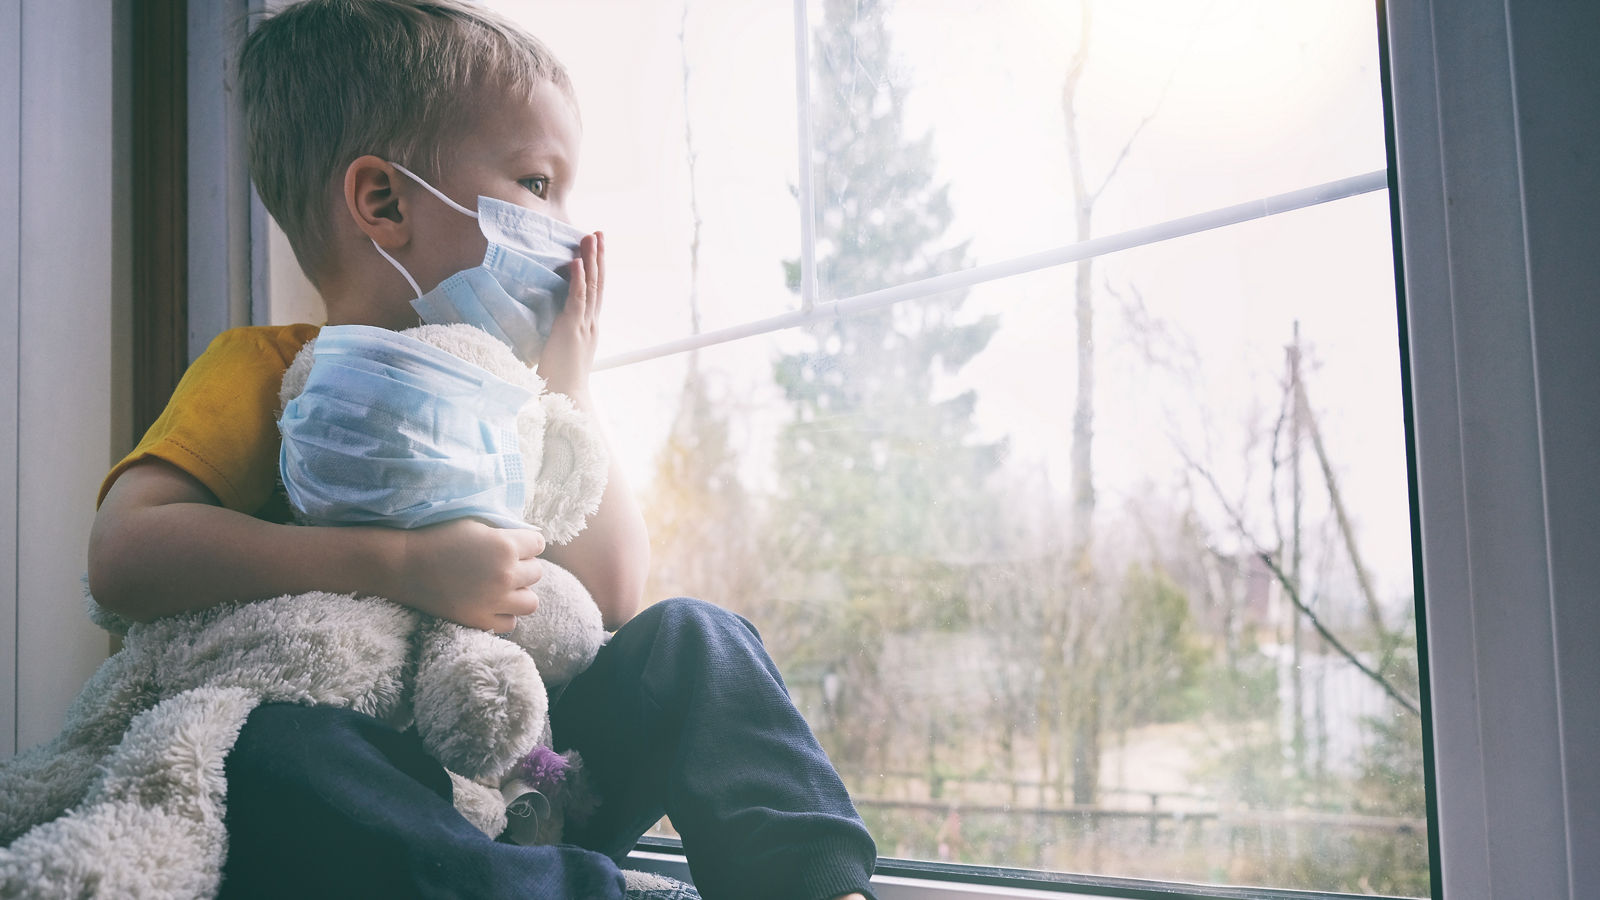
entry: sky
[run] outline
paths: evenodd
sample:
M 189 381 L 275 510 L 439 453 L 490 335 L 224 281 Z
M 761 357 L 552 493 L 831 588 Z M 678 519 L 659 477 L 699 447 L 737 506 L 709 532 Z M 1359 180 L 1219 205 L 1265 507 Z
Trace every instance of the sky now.
M 1097 367 L 1096 476 L 1102 510 L 1142 493 L 1182 490 L 1180 449 L 1210 466 L 1228 491 L 1261 493 L 1265 464 L 1245 444 L 1275 416 L 1287 345 L 1298 322 L 1305 357 L 1307 388 L 1380 593 L 1400 605 L 1411 589 L 1410 551 L 1388 198 L 1382 191 L 1106 257 L 1095 262 Z M 796 309 L 779 264 L 799 254 L 800 237 L 794 4 L 780 0 L 489 0 L 545 40 L 573 74 L 586 131 L 572 211 L 575 225 L 606 230 L 609 266 L 600 358 L 680 338 L 689 332 L 688 295 L 696 287 L 707 331 Z M 1093 233 L 1103 235 L 1384 168 L 1375 14 L 1370 5 L 1328 0 L 1119 0 L 1094 4 L 1088 60 L 1077 100 L 1091 187 L 1138 133 L 1094 209 Z M 897 58 L 887 73 L 905 99 L 908 137 L 931 132 L 940 181 L 949 182 L 955 215 L 949 240 L 970 239 L 974 263 L 992 263 L 1074 241 L 1061 105 L 1062 80 L 1082 26 L 1081 6 L 1067 0 L 900 0 L 888 19 Z M 978 392 L 977 422 L 985 438 L 1007 437 L 1014 463 L 1066 486 L 1074 379 L 1072 267 L 1066 266 L 979 286 L 969 294 L 968 312 L 1000 314 L 1001 327 L 986 350 L 944 387 Z M 795 338 L 781 333 L 705 350 L 701 357 L 737 424 L 752 484 L 771 488 L 767 459 L 787 410 L 771 381 L 771 363 Z M 684 359 L 675 357 L 595 374 L 614 446 L 635 488 L 645 488 L 674 407 Z M 693 226 L 685 128 L 686 109 L 696 152 L 693 184 L 701 218 L 699 267 L 692 278 L 689 249 Z M 1138 347 L 1151 333 L 1174 366 L 1152 368 Z M 1138 296 L 1146 328 L 1134 328 L 1126 300 Z M 1254 525 L 1266 531 L 1263 503 L 1246 503 Z M 1200 495 L 1201 512 L 1220 523 L 1222 510 Z M 822 3 L 807 8 L 814 28 Z

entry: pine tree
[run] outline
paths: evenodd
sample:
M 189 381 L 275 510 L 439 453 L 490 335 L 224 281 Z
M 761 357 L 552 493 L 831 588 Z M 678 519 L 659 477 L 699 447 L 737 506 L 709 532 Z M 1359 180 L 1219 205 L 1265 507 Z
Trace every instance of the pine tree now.
M 804 332 L 807 348 L 778 359 L 774 374 L 794 412 L 781 437 L 777 459 L 781 490 L 769 556 L 792 575 L 783 588 L 811 610 L 809 638 L 796 647 L 798 668 L 849 676 L 848 690 L 858 704 L 880 703 L 873 666 L 884 632 L 962 626 L 968 615 L 961 567 L 962 527 L 980 505 L 985 478 L 997 467 L 1002 445 L 977 442 L 973 420 L 975 391 L 939 397 L 940 379 L 957 373 L 986 346 L 997 324 L 995 317 L 961 316 L 965 292 L 955 292 L 815 324 Z M 894 56 L 880 0 L 828 0 L 814 43 L 814 146 L 818 167 L 818 280 L 827 298 L 840 298 L 961 268 L 968 263 L 966 243 L 946 239 L 953 219 L 948 184 L 936 184 L 931 136 L 906 137 L 902 96 L 890 76 Z M 799 264 L 785 263 L 791 289 L 799 288 Z

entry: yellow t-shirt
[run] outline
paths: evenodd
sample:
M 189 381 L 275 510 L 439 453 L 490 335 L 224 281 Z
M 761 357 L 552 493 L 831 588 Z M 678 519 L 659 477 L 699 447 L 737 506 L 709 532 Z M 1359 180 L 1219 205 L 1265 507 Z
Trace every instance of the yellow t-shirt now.
M 102 483 L 97 503 L 103 500 L 112 483 L 130 466 L 145 459 L 161 459 L 181 469 L 202 483 L 229 509 L 283 522 L 287 510 L 265 509 L 276 492 L 280 436 L 277 426 L 278 394 L 283 374 L 300 349 L 320 331 L 317 325 L 239 327 L 221 333 L 184 373 L 166 407 L 135 449 L 114 467 Z

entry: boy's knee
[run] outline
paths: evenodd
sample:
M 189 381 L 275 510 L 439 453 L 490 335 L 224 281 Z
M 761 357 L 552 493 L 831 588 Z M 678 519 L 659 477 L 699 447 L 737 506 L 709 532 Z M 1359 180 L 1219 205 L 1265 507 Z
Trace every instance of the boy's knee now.
M 661 635 L 690 637 L 699 636 L 733 636 L 742 640 L 751 639 L 760 644 L 760 636 L 754 625 L 741 616 L 709 602 L 689 597 L 676 597 L 657 602 L 639 613 L 634 619 Z
M 343 741 L 360 732 L 367 723 L 377 724 L 380 729 L 393 730 L 374 719 L 347 709 L 329 706 L 303 705 L 290 702 L 262 703 L 252 711 L 241 731 L 238 745 L 251 749 L 260 744 L 268 745 L 268 749 L 279 753 L 285 745 L 295 747 L 322 746 L 331 740 Z
M 349 773 L 395 770 L 417 781 L 435 793 L 448 797 L 451 789 L 447 776 L 414 734 L 403 732 L 382 721 L 350 709 L 271 702 L 257 707 L 248 718 L 225 764 L 230 782 L 249 783 L 266 790 L 282 790 L 288 785 L 315 785 L 339 781 Z

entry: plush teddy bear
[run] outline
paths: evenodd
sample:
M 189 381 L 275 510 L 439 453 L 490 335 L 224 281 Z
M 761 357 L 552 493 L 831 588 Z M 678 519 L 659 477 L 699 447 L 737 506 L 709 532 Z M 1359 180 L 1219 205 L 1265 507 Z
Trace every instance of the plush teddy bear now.
M 500 636 L 423 616 L 416 642 L 416 669 L 411 696 L 414 724 L 426 747 L 452 775 L 456 805 L 472 823 L 492 837 L 505 834 L 520 843 L 548 843 L 557 838 L 565 813 L 582 814 L 592 800 L 576 784 L 578 764 L 574 754 L 558 756 L 549 749 L 548 691 L 566 683 L 590 663 L 605 638 L 600 614 L 590 595 L 569 572 L 546 560 L 543 575 L 534 587 L 539 602 L 536 612 L 519 618 L 512 632 Z M 531 397 L 517 413 L 517 434 L 526 488 L 523 518 L 553 544 L 570 542 L 598 506 L 606 482 L 607 452 L 595 425 L 563 395 L 546 392 L 542 379 L 504 344 L 479 329 L 468 325 L 424 325 L 399 334 L 445 351 L 529 392 Z M 316 362 L 316 340 L 307 343 L 285 373 L 279 397 L 281 409 L 302 392 Z
M 451 771 L 456 806 L 482 832 L 526 843 L 555 841 L 566 816 L 586 806 L 572 775 L 577 761 L 550 750 L 547 688 L 567 682 L 589 664 L 605 639 L 599 612 L 575 576 L 547 562 L 538 585 L 539 608 L 503 637 L 441 621 L 380 598 L 313 592 L 223 604 L 138 623 L 125 620 L 86 598 L 91 618 L 125 641 L 82 688 L 59 735 L 0 763 L 0 896 L 190 898 L 216 894 L 226 854 L 226 759 L 252 710 L 263 703 L 297 703 L 352 709 L 401 728 L 413 722 L 429 750 Z M 607 463 L 600 435 L 562 396 L 544 393 L 540 379 L 502 344 L 468 326 L 424 326 L 409 334 L 524 388 L 528 400 L 517 411 L 518 451 L 526 476 L 524 519 L 557 544 L 577 535 L 603 492 Z M 315 363 L 312 343 L 285 375 L 285 397 L 297 394 Z M 635 886 L 630 875 L 630 896 L 658 896 Z

